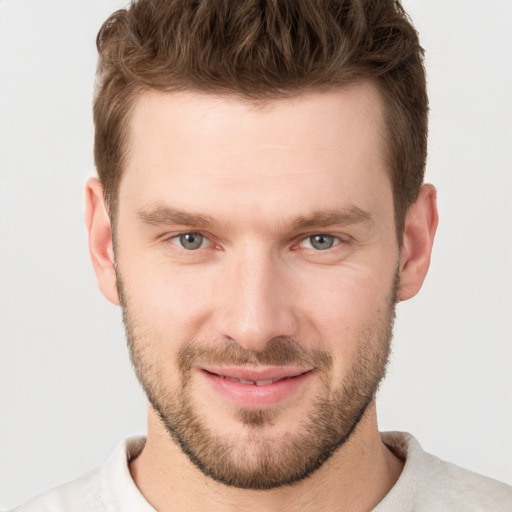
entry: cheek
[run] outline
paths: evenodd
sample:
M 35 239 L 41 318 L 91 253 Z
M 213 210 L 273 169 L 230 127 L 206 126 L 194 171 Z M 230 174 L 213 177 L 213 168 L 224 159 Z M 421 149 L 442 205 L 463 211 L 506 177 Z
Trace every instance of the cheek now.
M 177 269 L 165 262 L 149 261 L 145 263 L 135 256 L 136 265 L 130 266 L 128 262 L 120 269 L 127 298 L 136 323 L 142 328 L 147 337 L 151 334 L 156 342 L 178 344 L 185 338 L 190 339 L 197 335 L 196 329 L 203 322 L 208 309 L 207 304 L 212 302 L 212 294 L 209 289 L 208 284 L 212 282 L 207 276 L 196 268 L 188 267 Z
M 132 340 L 135 359 L 146 383 L 167 390 L 177 389 L 182 383 L 177 361 L 180 348 L 186 343 L 197 336 L 198 315 L 194 314 L 193 307 L 198 307 L 197 301 L 192 300 L 189 288 L 182 286 L 169 276 L 157 273 L 154 268 L 134 278 L 127 270 L 122 274 L 123 282 L 123 290 L 126 296 L 125 312 L 129 325 L 127 329 Z
M 383 293 L 384 285 L 379 282 L 379 278 L 362 270 L 346 269 L 337 269 L 336 271 L 317 276 L 313 279 L 304 280 L 301 295 L 307 303 L 306 309 L 322 324 L 334 323 L 348 327 L 356 323 L 362 318 L 367 317 L 368 310 L 372 308 L 373 304 L 378 302 Z
M 387 317 L 392 296 L 393 282 L 392 277 L 352 268 L 338 271 L 323 279 L 314 279 L 314 285 L 304 285 L 301 295 L 304 299 L 302 306 L 303 325 L 307 332 L 306 337 L 315 336 L 335 357 L 345 361 L 350 361 L 369 328 L 387 321 Z

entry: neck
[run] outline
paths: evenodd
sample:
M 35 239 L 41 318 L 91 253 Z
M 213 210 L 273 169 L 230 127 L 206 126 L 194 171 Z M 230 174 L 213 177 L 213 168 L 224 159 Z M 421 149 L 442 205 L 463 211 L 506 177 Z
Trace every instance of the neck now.
M 180 510 L 184 512 L 206 509 L 230 512 L 249 509 L 254 512 L 271 510 L 293 512 L 323 511 L 356 512 L 370 511 L 381 501 L 397 480 L 403 467 L 403 462 L 390 452 L 382 442 L 378 433 L 375 405 L 371 404 L 355 431 L 347 442 L 334 453 L 320 468 L 307 478 L 293 485 L 262 491 L 233 488 L 212 480 L 195 467 L 170 438 L 154 411 L 150 408 L 148 423 L 148 436 L 146 444 L 140 455 L 130 463 L 130 470 L 136 485 L 152 506 L 161 512 Z

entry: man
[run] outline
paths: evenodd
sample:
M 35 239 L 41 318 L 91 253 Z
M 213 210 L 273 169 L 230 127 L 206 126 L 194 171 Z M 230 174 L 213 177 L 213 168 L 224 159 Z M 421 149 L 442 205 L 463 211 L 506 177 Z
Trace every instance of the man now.
M 100 58 L 95 106 L 97 179 L 87 183 L 86 217 L 91 255 L 101 292 L 113 303 L 122 305 L 131 359 L 150 403 L 147 439 L 127 440 L 103 468 L 43 496 L 19 510 L 282 510 L 511 510 L 512 491 L 506 486 L 455 467 L 423 452 L 411 435 L 378 433 L 374 396 L 386 369 L 396 302 L 416 295 L 427 272 L 437 220 L 434 188 L 422 184 L 426 152 L 427 102 L 421 50 L 416 34 L 397 2 L 245 2 L 140 1 L 107 19 L 98 36 Z

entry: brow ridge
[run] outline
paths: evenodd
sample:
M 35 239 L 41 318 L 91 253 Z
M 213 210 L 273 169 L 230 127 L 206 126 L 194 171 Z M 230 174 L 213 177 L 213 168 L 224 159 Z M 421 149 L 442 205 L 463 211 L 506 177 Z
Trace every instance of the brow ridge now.
M 292 224 L 294 230 L 301 230 L 316 227 L 325 227 L 333 225 L 349 225 L 372 222 L 372 216 L 366 211 L 356 206 L 350 206 L 339 210 L 323 210 L 314 212 L 310 215 L 297 217 Z
M 153 209 L 140 210 L 136 213 L 138 218 L 147 223 L 154 225 L 165 225 L 176 224 L 199 227 L 210 228 L 215 225 L 214 219 L 210 216 L 204 214 L 185 212 L 185 211 L 167 207 L 157 207 Z
M 337 225 L 349 225 L 372 222 L 372 216 L 366 211 L 356 206 L 351 206 L 338 210 L 320 210 L 307 215 L 302 215 L 288 221 L 279 222 L 279 231 L 298 231 L 313 228 L 319 228 Z M 206 214 L 189 212 L 169 207 L 157 207 L 152 209 L 142 209 L 137 212 L 137 217 L 143 221 L 156 226 L 177 224 L 181 225 L 207 229 L 211 229 L 218 225 L 214 218 Z

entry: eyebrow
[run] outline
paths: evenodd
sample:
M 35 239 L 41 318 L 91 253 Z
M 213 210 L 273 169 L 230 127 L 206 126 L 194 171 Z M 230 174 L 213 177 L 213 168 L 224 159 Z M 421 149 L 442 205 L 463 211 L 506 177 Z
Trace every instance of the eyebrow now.
M 279 231 L 299 231 L 311 228 L 319 228 L 337 225 L 350 225 L 368 223 L 373 221 L 372 217 L 367 211 L 355 206 L 350 206 L 339 210 L 319 210 L 306 216 L 299 216 L 288 221 L 279 222 Z M 137 213 L 137 217 L 146 223 L 157 226 L 166 225 L 179 225 L 188 226 L 201 229 L 212 229 L 216 227 L 220 224 L 211 216 L 199 213 L 194 213 L 167 207 L 157 207 L 152 209 L 140 210 Z
M 372 216 L 367 211 L 355 206 L 351 206 L 341 209 L 343 210 L 323 210 L 315 212 L 307 216 L 301 216 L 295 219 L 292 223 L 292 229 L 297 231 L 310 228 L 317 228 L 326 227 L 334 225 L 349 225 L 367 223 L 372 223 Z
M 149 210 L 140 210 L 136 213 L 138 218 L 147 223 L 158 226 L 161 225 L 170 225 L 175 224 L 198 227 L 209 229 L 216 225 L 216 224 L 213 218 L 207 215 L 195 213 L 191 213 L 167 207 L 159 207 Z

